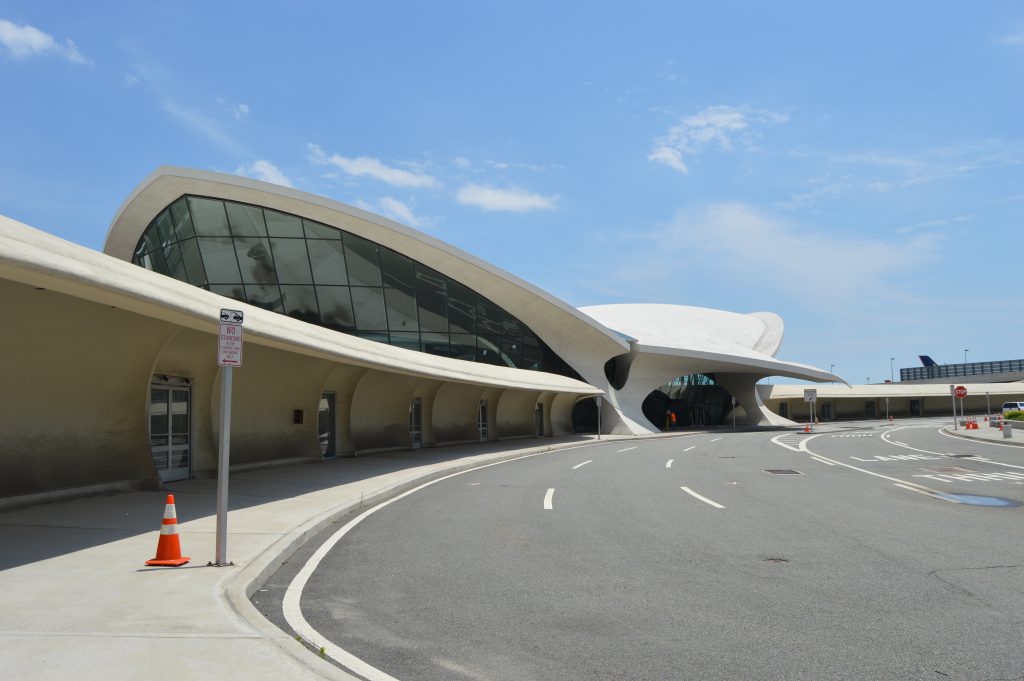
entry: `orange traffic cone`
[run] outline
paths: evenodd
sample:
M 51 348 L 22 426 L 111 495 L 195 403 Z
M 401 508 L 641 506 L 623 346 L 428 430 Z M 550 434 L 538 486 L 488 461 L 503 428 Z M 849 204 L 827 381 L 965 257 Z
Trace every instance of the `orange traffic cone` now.
M 810 431 L 810 426 L 807 424 L 805 424 L 805 428 L 804 431 L 805 433 L 809 433 Z
M 173 495 L 168 494 L 167 498 L 156 555 L 153 559 L 146 561 L 146 565 L 169 566 L 179 566 L 189 562 L 190 557 L 181 555 L 181 549 L 177 526 L 175 504 Z

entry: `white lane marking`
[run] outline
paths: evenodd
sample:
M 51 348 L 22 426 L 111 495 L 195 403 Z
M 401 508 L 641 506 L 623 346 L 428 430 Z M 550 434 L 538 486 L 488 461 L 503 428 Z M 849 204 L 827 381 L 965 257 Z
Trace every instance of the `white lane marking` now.
M 710 442 L 715 442 L 723 439 L 722 437 L 718 437 L 718 438 L 711 439 Z
M 836 464 L 831 462 L 816 455 L 811 455 L 814 460 L 824 464 L 832 466 Z
M 724 506 L 705 497 L 697 493 L 686 486 L 682 486 L 680 489 L 693 497 L 718 509 L 724 509 Z
M 950 457 L 945 453 L 922 449 L 890 440 L 886 436 L 890 433 L 903 428 L 922 428 L 928 426 L 907 426 L 895 428 L 887 432 L 882 435 L 882 441 L 908 449 L 942 457 Z M 995 465 L 1012 468 L 1024 469 L 1024 466 L 994 461 L 979 455 L 974 455 L 974 460 Z M 998 446 L 1014 446 L 1012 445 L 1002 445 L 998 443 L 987 443 L 983 441 L 971 439 L 971 442 L 978 442 L 984 444 L 994 444 Z M 944 433 L 941 428 L 936 432 L 958 439 L 966 439 Z
M 634 447 L 630 447 L 625 449 L 619 450 L 618 449 L 618 453 L 621 453 L 637 449 L 637 448 L 635 445 Z
M 787 434 L 779 435 L 772 438 L 771 442 L 785 448 L 789 449 L 793 451 L 800 451 L 798 448 L 786 443 L 782 442 L 780 438 L 786 437 L 790 437 L 793 435 L 788 433 Z
M 691 451 L 691 450 L 695 449 L 695 446 L 691 446 L 683 450 L 685 452 Z
M 574 470 L 578 469 L 587 464 L 592 462 L 592 460 L 587 460 L 572 467 L 573 471 Z
M 895 483 L 894 486 L 900 487 L 904 489 L 926 495 L 927 496 L 933 496 L 927 492 L 927 491 L 899 483 Z M 943 497 L 937 497 L 941 499 Z
M 546 493 L 544 498 L 543 505 L 544 510 L 553 510 L 553 495 L 555 491 L 555 488 L 549 488 Z
M 925 490 L 926 493 L 938 494 L 936 491 L 919 484 L 892 477 L 871 471 L 815 453 L 808 449 L 807 444 L 810 440 L 817 438 L 820 435 L 813 435 L 806 438 L 800 442 L 800 450 L 811 456 L 827 461 L 831 462 L 835 465 L 842 466 L 869 475 L 881 478 L 903 486 L 908 485 L 917 489 Z
M 665 467 L 667 469 L 671 468 L 673 463 L 674 459 L 670 459 L 666 462 Z
M 418 491 L 454 477 L 494 466 L 552 453 L 557 453 L 593 445 L 585 444 L 554 451 L 548 450 L 490 463 L 446 475 L 418 486 L 381 503 L 365 511 L 338 530 L 319 547 L 296 575 L 286 591 L 282 606 L 283 614 L 290 627 L 307 641 L 318 642 L 324 647 L 325 655 L 349 670 L 371 681 L 398 681 L 392 677 L 331 642 L 305 619 L 301 609 L 301 597 L 306 584 L 323 559 L 344 536 L 365 519 L 376 512 Z

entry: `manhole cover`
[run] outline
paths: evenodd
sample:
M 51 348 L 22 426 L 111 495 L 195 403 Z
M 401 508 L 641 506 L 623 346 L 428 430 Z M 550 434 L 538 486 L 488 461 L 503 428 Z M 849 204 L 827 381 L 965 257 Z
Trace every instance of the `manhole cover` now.
M 804 474 L 796 470 L 790 469 L 765 469 L 765 472 L 770 474 L 777 475 L 801 475 Z

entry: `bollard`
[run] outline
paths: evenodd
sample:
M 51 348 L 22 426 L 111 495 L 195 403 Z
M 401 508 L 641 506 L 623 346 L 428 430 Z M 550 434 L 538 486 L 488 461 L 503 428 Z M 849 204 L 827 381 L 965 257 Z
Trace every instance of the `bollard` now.
M 1005 422 L 1002 429 L 1003 433 L 1003 437 L 1004 439 L 1013 437 L 1013 427 L 1011 422 Z

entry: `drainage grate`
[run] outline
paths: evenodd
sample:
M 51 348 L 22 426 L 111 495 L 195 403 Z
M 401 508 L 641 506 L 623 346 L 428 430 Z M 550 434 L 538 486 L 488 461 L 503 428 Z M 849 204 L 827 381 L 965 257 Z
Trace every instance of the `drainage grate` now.
M 770 474 L 777 475 L 803 475 L 803 473 L 796 470 L 790 469 L 765 469 L 765 472 Z

